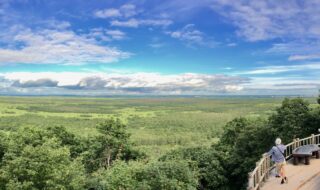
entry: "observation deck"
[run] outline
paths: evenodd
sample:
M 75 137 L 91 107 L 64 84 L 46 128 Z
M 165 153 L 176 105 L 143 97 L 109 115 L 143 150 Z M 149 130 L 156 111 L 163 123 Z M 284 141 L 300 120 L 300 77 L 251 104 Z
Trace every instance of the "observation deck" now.
M 281 179 L 275 177 L 275 166 L 268 154 L 263 154 L 261 159 L 256 163 L 256 167 L 253 171 L 249 173 L 248 177 L 248 190 L 320 190 L 320 160 L 313 157 L 310 160 L 310 165 L 305 165 L 302 161 L 297 165 L 293 165 L 292 154 L 294 149 L 306 145 L 315 144 L 319 146 L 320 144 L 320 134 L 317 135 L 312 135 L 303 139 L 295 139 L 290 143 L 286 145 L 285 156 L 287 161 L 287 165 L 285 167 L 286 174 L 288 178 L 288 183 L 280 184 Z

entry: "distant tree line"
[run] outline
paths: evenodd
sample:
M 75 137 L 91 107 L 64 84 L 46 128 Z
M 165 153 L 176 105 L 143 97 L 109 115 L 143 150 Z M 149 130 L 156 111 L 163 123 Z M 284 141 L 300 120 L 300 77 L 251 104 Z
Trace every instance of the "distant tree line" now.
M 77 190 L 81 189 L 100 190 L 181 190 L 186 190 L 198 189 L 202 190 L 217 189 L 226 190 L 245 189 L 247 181 L 247 173 L 255 167 L 255 163 L 273 144 L 276 137 L 281 137 L 286 144 L 296 137 L 304 137 L 317 132 L 320 125 L 320 106 L 310 106 L 308 102 L 301 98 L 287 99 L 287 97 L 271 116 L 266 119 L 237 118 L 227 123 L 219 142 L 209 147 L 189 147 L 177 149 L 166 154 L 155 160 L 149 158 L 142 152 L 135 149 L 126 130 L 126 126 L 118 120 L 112 119 L 106 121 L 97 126 L 98 136 L 84 138 L 76 136 L 68 131 L 63 127 L 49 127 L 41 129 L 34 127 L 25 127 L 12 131 L 0 130 L 0 189 L 9 190 L 29 190 L 56 189 Z

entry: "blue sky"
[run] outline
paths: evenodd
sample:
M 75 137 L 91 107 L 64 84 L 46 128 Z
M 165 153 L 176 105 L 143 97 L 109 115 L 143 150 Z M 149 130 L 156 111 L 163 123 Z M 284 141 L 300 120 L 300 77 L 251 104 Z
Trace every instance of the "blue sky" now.
M 139 94 L 153 94 L 178 95 L 182 94 L 211 95 L 221 94 L 240 95 L 316 95 L 320 86 L 320 2 L 315 0 L 305 1 L 299 0 L 277 1 L 272 0 L 260 1 L 204 0 L 195 1 L 189 0 L 134 0 L 130 1 L 74 0 L 63 1 L 57 0 L 48 1 L 42 0 L 1 0 L 0 5 L 0 94 L 29 95 L 54 95 L 65 94 L 88 95 Z

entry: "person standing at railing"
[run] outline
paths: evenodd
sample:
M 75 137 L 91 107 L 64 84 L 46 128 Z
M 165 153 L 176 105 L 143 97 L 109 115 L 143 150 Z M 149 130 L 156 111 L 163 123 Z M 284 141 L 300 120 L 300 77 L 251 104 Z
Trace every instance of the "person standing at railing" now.
M 275 141 L 275 147 L 274 145 L 268 153 L 268 154 L 272 156 L 272 162 L 273 160 L 276 164 L 276 169 L 277 173 L 276 177 L 281 177 L 281 184 L 286 183 L 284 182 L 288 183 L 288 180 L 286 176 L 285 168 L 286 162 L 284 152 L 286 148 L 281 142 L 281 139 L 279 138 L 278 137 Z

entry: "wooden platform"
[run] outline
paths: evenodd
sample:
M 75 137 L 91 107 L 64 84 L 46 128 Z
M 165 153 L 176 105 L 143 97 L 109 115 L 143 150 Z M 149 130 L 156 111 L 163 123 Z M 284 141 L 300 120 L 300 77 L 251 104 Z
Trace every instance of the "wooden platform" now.
M 320 190 L 320 159 L 318 159 L 312 158 L 310 161 L 310 165 L 303 165 L 305 164 L 301 163 L 298 165 L 294 165 L 293 166 L 292 161 L 287 162 L 286 169 L 288 180 L 288 184 L 280 184 L 281 180 L 280 178 L 275 178 L 275 174 L 273 170 L 272 173 L 270 177 L 267 181 L 262 187 L 261 190 Z

